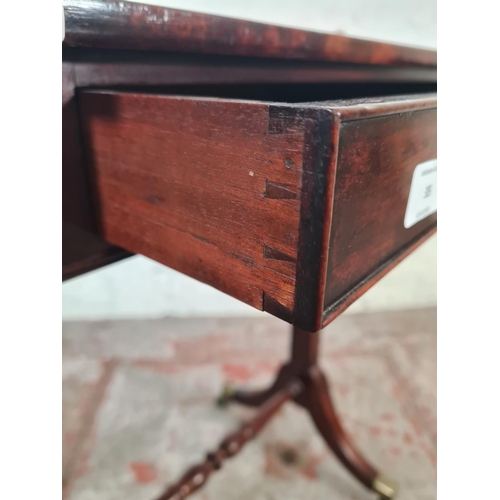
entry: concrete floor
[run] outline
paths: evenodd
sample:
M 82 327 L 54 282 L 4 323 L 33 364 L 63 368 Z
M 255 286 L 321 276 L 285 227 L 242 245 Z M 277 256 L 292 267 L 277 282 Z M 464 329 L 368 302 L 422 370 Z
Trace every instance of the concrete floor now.
M 202 460 L 207 452 L 217 447 L 221 439 L 254 411 L 234 405 L 226 409 L 217 408 L 212 402 L 226 380 L 246 387 L 262 387 L 270 383 L 278 366 L 288 356 L 289 326 L 273 318 L 233 319 L 167 319 L 150 321 L 76 322 L 63 324 L 63 478 L 64 498 L 68 500 L 154 500 L 166 484 L 179 477 L 186 468 Z M 321 364 L 330 381 L 331 391 L 346 429 L 369 460 L 401 485 L 400 500 L 429 500 L 436 499 L 436 309 L 412 311 L 341 316 L 323 332 L 321 348 Z M 191 497 L 195 500 L 270 500 L 375 499 L 349 475 L 326 447 L 304 411 L 289 402 L 257 439 L 248 444 L 238 456 L 226 462 L 220 472 L 212 477 L 204 489 Z

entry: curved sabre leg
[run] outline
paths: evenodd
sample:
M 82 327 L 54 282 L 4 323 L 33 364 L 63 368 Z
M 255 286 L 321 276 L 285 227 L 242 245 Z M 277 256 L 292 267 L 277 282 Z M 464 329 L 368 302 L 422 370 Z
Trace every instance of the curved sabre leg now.
M 278 373 L 277 377 L 273 383 L 269 388 L 258 391 L 248 391 L 232 389 L 230 386 L 226 386 L 222 394 L 217 400 L 219 405 L 224 406 L 230 402 L 234 402 L 248 406 L 255 407 L 261 406 L 270 398 L 278 392 L 291 380 L 292 376 L 288 365 L 284 365 Z
M 218 401 L 222 405 L 232 401 L 251 406 L 260 406 L 281 390 L 295 377 L 299 377 L 304 385 L 304 390 L 294 397 L 295 402 L 308 410 L 319 432 L 332 450 L 348 470 L 361 482 L 367 487 L 379 495 L 380 500 L 391 500 L 395 498 L 397 490 L 397 484 L 382 476 L 364 457 L 356 448 L 343 429 L 329 393 L 328 384 L 324 375 L 317 364 L 319 332 L 307 332 L 295 327 L 293 331 L 292 354 L 290 362 L 282 367 L 274 383 L 268 389 L 252 392 L 241 391 L 227 388 Z
M 315 366 L 310 369 L 308 374 L 303 378 L 305 389 L 299 397 L 297 401 L 308 410 L 318 430 L 329 446 L 347 469 L 367 487 L 379 494 L 380 499 L 386 500 L 395 498 L 397 487 L 395 483 L 383 477 L 363 456 L 356 448 L 343 429 L 334 407 L 330 396 L 326 379 L 319 367 Z

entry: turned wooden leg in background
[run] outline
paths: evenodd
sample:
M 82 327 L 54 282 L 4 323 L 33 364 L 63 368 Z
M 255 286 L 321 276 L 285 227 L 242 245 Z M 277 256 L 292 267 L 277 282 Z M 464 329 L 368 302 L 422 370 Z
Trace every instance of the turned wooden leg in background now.
M 297 377 L 304 383 L 304 389 L 293 399 L 308 411 L 320 433 L 332 450 L 350 472 L 367 487 L 378 493 L 382 500 L 395 498 L 397 485 L 384 477 L 371 465 L 356 448 L 343 429 L 334 407 L 329 391 L 326 379 L 317 364 L 319 337 L 319 332 L 311 333 L 295 328 L 293 332 L 291 361 L 282 367 L 273 385 L 266 390 L 253 392 L 227 390 L 219 402 L 225 403 L 231 401 L 251 406 L 258 406 L 286 386 L 287 382 Z
M 284 403 L 298 396 L 303 389 L 303 385 L 300 380 L 297 379 L 288 381 L 286 385 L 266 402 L 256 416 L 250 422 L 245 424 L 236 432 L 230 435 L 221 443 L 216 451 L 208 454 L 204 462 L 189 469 L 179 481 L 167 489 L 157 500 L 180 500 L 184 499 L 202 487 L 207 481 L 213 472 L 221 468 L 224 460 L 237 454 L 249 440 L 255 437 L 276 413 L 280 409 Z
M 380 499 L 387 500 L 395 497 L 396 485 L 379 474 L 355 447 L 344 431 L 334 408 L 326 379 L 317 364 L 319 332 L 310 333 L 294 327 L 290 362 L 282 367 L 274 383 L 266 390 L 253 392 L 235 391 L 226 391 L 218 401 L 225 404 L 231 401 L 252 406 L 262 406 L 256 417 L 250 422 L 242 426 L 240 430 L 227 437 L 215 452 L 208 454 L 204 462 L 192 468 L 175 484 L 168 488 L 158 500 L 182 500 L 202 487 L 214 471 L 220 469 L 224 460 L 237 454 L 248 441 L 256 435 L 277 412 L 286 401 L 293 400 L 309 412 L 318 430 L 332 450 L 351 473 L 366 486 L 379 494 Z

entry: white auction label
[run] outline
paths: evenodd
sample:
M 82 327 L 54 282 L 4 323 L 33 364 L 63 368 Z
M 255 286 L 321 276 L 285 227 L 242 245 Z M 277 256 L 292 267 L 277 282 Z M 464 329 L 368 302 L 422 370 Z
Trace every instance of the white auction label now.
M 417 165 L 414 171 L 404 221 L 405 228 L 410 228 L 418 222 L 437 211 L 437 159 L 433 159 Z

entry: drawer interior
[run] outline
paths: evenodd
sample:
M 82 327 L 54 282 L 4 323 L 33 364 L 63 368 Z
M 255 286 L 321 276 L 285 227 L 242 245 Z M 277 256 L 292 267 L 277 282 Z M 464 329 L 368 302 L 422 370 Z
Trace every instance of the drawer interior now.
M 425 93 L 436 93 L 437 87 L 435 83 L 377 82 L 373 83 L 351 82 L 347 83 L 339 82 L 330 82 L 328 83 L 313 83 L 291 84 L 281 83 L 216 85 L 218 84 L 200 85 L 187 84 L 182 85 L 146 86 L 107 86 L 101 90 L 111 90 L 150 94 L 193 97 L 209 97 L 213 98 L 284 103 L 299 103 L 333 101 L 333 100 L 406 95 Z

